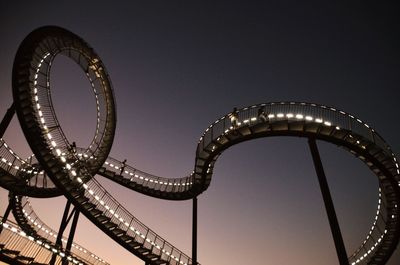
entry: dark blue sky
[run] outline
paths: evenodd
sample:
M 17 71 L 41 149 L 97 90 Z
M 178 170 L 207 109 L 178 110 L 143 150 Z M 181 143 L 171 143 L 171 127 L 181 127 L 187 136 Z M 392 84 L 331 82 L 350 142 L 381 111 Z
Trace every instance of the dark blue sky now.
M 237 107 L 272 101 L 304 101 L 330 105 L 349 112 L 372 124 L 398 155 L 400 148 L 399 132 L 400 37 L 399 8 L 394 4 L 359 1 L 348 3 L 335 3 L 280 1 L 229 2 L 147 1 L 143 3 L 65 1 L 61 3 L 50 1 L 22 3 L 15 1 L 0 3 L 0 110 L 3 114 L 11 103 L 11 72 L 14 55 L 20 42 L 31 30 L 44 25 L 58 25 L 78 34 L 97 51 L 107 68 L 113 83 L 117 104 L 117 131 L 111 155 L 150 173 L 170 177 L 185 175 L 193 169 L 197 140 L 210 123 Z M 258 139 L 231 148 L 218 160 L 210 188 L 199 197 L 199 261 L 203 264 L 319 264 L 334 265 L 337 261 L 314 169 L 305 138 L 286 138 Z M 373 220 L 377 202 L 377 180 L 362 163 L 341 149 L 321 142 L 320 149 L 349 254 L 362 242 Z M 68 137 L 83 145 L 89 140 L 94 129 L 94 105 L 87 82 L 79 68 L 63 57 L 55 61 L 52 73 L 55 108 Z M 190 202 L 165 202 L 136 194 L 105 180 L 105 185 L 141 220 L 178 247 L 190 254 Z M 82 217 L 77 236 L 80 243 L 114 264 L 143 264 L 104 235 Z M 39 215 L 57 228 L 61 215 L 48 211 L 50 205 L 62 205 L 63 198 L 50 201 L 34 200 Z M 15 118 L 5 137 L 16 150 L 27 156 L 29 151 Z M 398 249 L 388 265 L 398 264 L 400 260 Z M 6 192 L 2 190 L 1 210 L 7 206 L 4 201 Z

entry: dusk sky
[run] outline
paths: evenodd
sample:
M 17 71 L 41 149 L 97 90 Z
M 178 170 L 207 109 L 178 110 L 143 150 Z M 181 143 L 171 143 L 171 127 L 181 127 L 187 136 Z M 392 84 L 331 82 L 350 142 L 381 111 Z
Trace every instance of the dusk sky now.
M 322 3 L 318 1 L 264 1 L 233 1 L 215 3 L 208 1 L 101 1 L 1 1 L 0 7 L 0 113 L 4 114 L 12 102 L 11 75 L 14 56 L 20 43 L 30 31 L 45 25 L 55 25 L 68 29 L 83 38 L 96 50 L 106 67 L 113 84 L 117 109 L 117 130 L 110 155 L 146 172 L 165 177 L 183 177 L 193 170 L 197 140 L 210 124 L 236 107 L 244 107 L 258 103 L 280 101 L 300 101 L 324 104 L 349 112 L 367 122 L 380 133 L 396 154 L 400 154 L 399 122 L 400 46 L 400 19 L 398 6 L 380 2 L 354 1 L 347 3 Z M 337 265 L 338 261 L 317 179 L 306 139 L 295 137 L 273 137 L 245 142 L 228 149 L 217 161 L 210 187 L 198 197 L 198 261 L 204 265 L 241 265 L 245 264 L 298 265 Z M 374 220 L 378 198 L 378 182 L 376 176 L 359 160 L 346 151 L 329 143 L 318 142 L 319 148 L 338 216 L 348 255 L 352 254 L 365 238 Z M 88 146 L 95 129 L 95 101 L 84 72 L 70 59 L 58 56 L 51 71 L 52 96 L 58 118 L 69 140 L 83 147 Z M 175 246 L 191 256 L 191 201 L 166 201 L 144 196 L 97 176 L 98 180 L 136 217 Z M 110 263 L 138 265 L 145 263 L 107 237 L 81 214 L 75 240 Z M 58 229 L 66 200 L 60 197 L 52 199 L 30 199 L 37 213 L 49 226 Z M 8 144 L 23 157 L 31 153 L 15 116 L 4 137 Z M 6 210 L 8 192 L 0 187 L 0 215 Z M 398 248 L 387 265 L 400 264 L 400 251 Z

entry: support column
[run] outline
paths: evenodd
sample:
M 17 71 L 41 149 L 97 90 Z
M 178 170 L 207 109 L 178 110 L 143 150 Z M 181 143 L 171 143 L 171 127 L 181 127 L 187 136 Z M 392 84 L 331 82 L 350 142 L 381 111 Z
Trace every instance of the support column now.
M 193 265 L 197 265 L 197 197 L 194 197 L 193 200 L 193 204 L 192 223 L 192 263 Z
M 315 138 L 309 138 L 308 142 L 311 152 L 314 164 L 315 169 L 318 177 L 320 187 L 324 202 L 330 225 L 331 231 L 334 241 L 338 258 L 340 265 L 349 265 L 348 259 L 345 247 L 339 225 L 335 211 L 329 188 L 324 171 L 317 146 Z
M 2 138 L 5 132 L 5 131 L 9 125 L 15 113 L 15 109 L 14 102 L 7 111 L 0 124 L 0 138 Z
M 66 245 L 66 250 L 69 251 L 71 250 L 71 245 L 72 247 L 73 240 L 77 225 L 80 212 L 75 207 L 74 212 L 74 218 L 70 229 L 70 233 L 68 238 L 67 247 Z
M 15 198 L 12 194 L 9 200 L 9 203 L 5 212 L 1 221 L 3 223 L 5 223 L 8 219 L 8 217 L 11 211 L 12 207 L 14 203 Z M 3 229 L 3 225 L 0 225 L 0 233 L 1 233 Z
M 79 214 L 80 214 L 79 210 L 76 209 L 78 208 L 74 208 L 73 212 L 72 211 L 71 215 L 73 214 L 74 216 L 71 226 L 69 235 L 66 247 L 66 252 L 69 253 L 71 252 L 71 249 L 76 228 L 78 222 Z M 64 258 L 62 265 L 67 265 L 68 263 L 69 262 L 65 259 Z
M 60 249 L 63 248 L 62 242 L 62 238 L 65 230 L 71 220 L 71 219 L 73 215 L 73 220 L 71 225 L 70 232 L 67 243 L 66 247 L 66 251 L 70 251 L 78 220 L 79 215 L 79 211 L 75 208 L 70 212 L 71 205 L 72 205 L 70 201 L 67 201 L 61 222 L 56 241 L 56 247 L 57 245 Z M 56 261 L 57 254 L 54 254 L 51 259 L 49 264 L 53 265 Z M 65 259 L 62 264 L 67 264 Z
M 71 204 L 68 200 L 65 208 L 62 219 L 58 233 L 56 241 L 56 245 L 59 245 L 61 248 L 62 246 L 62 237 L 65 229 L 68 223 L 68 215 L 70 208 Z

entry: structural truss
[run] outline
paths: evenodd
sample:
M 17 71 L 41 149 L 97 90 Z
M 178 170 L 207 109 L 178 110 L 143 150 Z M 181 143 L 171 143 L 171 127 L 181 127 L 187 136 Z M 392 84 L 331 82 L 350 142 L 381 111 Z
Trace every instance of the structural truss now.
M 400 225 L 400 173 L 397 158 L 388 145 L 370 125 L 350 114 L 332 107 L 302 102 L 284 102 L 264 103 L 238 109 L 228 113 L 215 121 L 204 131 L 197 144 L 194 168 L 188 175 L 176 178 L 167 178 L 147 173 L 109 156 L 114 136 L 116 115 L 112 85 L 104 65 L 94 50 L 80 37 L 60 27 L 48 26 L 33 31 L 22 41 L 15 58 L 12 77 L 13 103 L 0 126 L 1 137 L 15 112 L 33 155 L 27 158 L 21 158 L 1 139 L 0 144 L 0 185 L 9 191 L 9 205 L 0 224 L 0 260 L 14 264 L 109 264 L 101 258 L 72 241 L 79 214 L 83 214 L 95 225 L 116 242 L 148 264 L 165 264 L 182 265 L 197 264 L 195 226 L 193 236 L 193 259 L 145 225 L 119 203 L 93 176 L 100 175 L 137 192 L 160 199 L 171 200 L 186 200 L 193 199 L 197 206 L 197 196 L 206 190 L 210 185 L 215 163 L 222 152 L 235 144 L 263 137 L 280 136 L 292 136 L 308 138 L 330 223 L 340 264 L 385 264 L 393 253 L 399 241 Z M 364 240 L 357 249 L 347 256 L 319 157 L 316 140 L 330 142 L 348 151 L 365 163 L 379 180 L 379 194 L 376 215 Z M 55 57 L 64 55 L 77 63 L 86 74 L 96 101 L 97 117 L 96 129 L 89 147 L 80 148 L 68 141 L 57 119 L 51 98 L 50 70 Z M 33 210 L 28 197 L 49 198 L 64 195 L 68 200 L 59 230 L 48 227 Z M 17 224 L 7 220 L 10 212 L 14 215 Z M 71 225 L 69 236 L 62 235 L 67 225 Z

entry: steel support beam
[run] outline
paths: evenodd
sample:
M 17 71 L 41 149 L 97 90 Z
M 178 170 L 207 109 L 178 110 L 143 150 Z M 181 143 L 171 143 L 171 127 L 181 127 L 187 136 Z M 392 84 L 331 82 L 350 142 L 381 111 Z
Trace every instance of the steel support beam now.
M 69 253 L 71 252 L 71 249 L 77 225 L 80 212 L 76 209 L 78 208 L 74 208 L 73 212 L 71 212 L 71 216 L 73 213 L 74 217 L 71 226 L 69 235 L 66 247 L 66 252 Z M 64 259 L 62 265 L 66 265 L 69 263 L 68 260 Z
M 14 102 L 7 111 L 0 124 L 0 138 L 2 138 L 5 132 L 5 131 L 9 125 L 15 113 L 15 107 Z
M 70 251 L 72 246 L 73 240 L 77 225 L 80 212 L 75 207 L 74 212 L 74 217 L 71 225 L 70 232 L 68 239 L 67 245 L 66 248 L 67 251 Z
M 16 198 L 12 195 L 10 195 L 9 203 L 4 214 L 2 219 L 1 222 L 4 223 L 8 220 L 8 217 L 12 209 L 15 199 Z M 0 233 L 2 232 L 3 226 L 4 225 L 0 225 Z
M 70 251 L 77 224 L 79 215 L 79 211 L 75 208 L 70 212 L 71 205 L 72 205 L 70 201 L 67 201 L 64 212 L 62 218 L 59 230 L 56 241 L 56 247 L 57 245 L 60 249 L 63 248 L 62 242 L 62 238 L 65 230 L 71 220 L 72 216 L 74 217 L 71 225 L 70 232 L 67 243 L 66 248 L 67 251 Z M 50 264 L 54 264 L 56 260 L 56 254 L 54 254 L 51 259 Z M 63 264 L 66 264 L 66 259 L 65 261 L 64 259 Z
M 192 226 L 192 264 L 197 265 L 197 197 L 194 197 L 193 200 Z
M 349 265 L 348 259 L 345 247 L 339 225 L 335 211 L 333 201 L 330 192 L 328 184 L 324 171 L 321 159 L 319 153 L 315 138 L 309 138 L 308 141 L 312 156 L 314 164 L 315 169 L 318 177 L 320 187 L 324 202 L 330 225 L 331 231 L 334 241 L 338 258 L 340 265 Z

